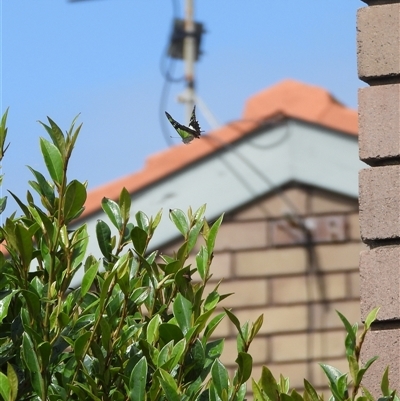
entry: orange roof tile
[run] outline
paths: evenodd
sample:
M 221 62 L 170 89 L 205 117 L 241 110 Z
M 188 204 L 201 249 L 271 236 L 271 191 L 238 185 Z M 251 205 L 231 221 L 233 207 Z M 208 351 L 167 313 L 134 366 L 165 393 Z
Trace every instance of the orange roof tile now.
M 357 135 L 358 131 L 357 111 L 347 108 L 336 100 L 324 89 L 292 80 L 285 80 L 252 96 L 246 103 L 242 119 L 224 126 L 202 137 L 200 141 L 195 140 L 189 147 L 183 144 L 172 147 L 149 157 L 143 169 L 137 172 L 99 187 L 89 192 L 82 218 L 99 210 L 101 201 L 104 196 L 115 200 L 119 198 L 120 191 L 124 187 L 131 193 L 138 191 L 155 182 L 214 152 L 218 149 L 234 142 L 267 122 L 273 122 L 277 118 L 295 118 L 320 125 L 352 135 Z

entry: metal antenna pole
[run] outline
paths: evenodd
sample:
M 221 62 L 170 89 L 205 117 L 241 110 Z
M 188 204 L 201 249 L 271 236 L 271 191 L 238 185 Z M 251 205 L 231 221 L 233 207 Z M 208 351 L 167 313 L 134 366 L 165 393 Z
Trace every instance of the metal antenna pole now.
M 196 48 L 195 31 L 195 26 L 193 17 L 194 9 L 194 0 L 185 0 L 185 35 L 183 47 L 183 55 L 185 66 L 185 70 L 186 92 L 185 96 L 186 106 L 186 121 L 188 122 L 190 119 L 194 104 L 195 94 L 195 82 L 194 78 L 195 72 Z

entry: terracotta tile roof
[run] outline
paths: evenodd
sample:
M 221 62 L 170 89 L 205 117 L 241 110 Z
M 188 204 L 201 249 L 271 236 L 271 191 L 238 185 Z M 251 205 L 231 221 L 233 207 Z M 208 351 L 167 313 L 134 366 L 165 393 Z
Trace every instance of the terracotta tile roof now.
M 305 84 L 294 80 L 285 80 L 252 96 L 246 103 L 242 119 L 224 126 L 193 142 L 190 146 L 182 144 L 175 146 L 149 157 L 143 169 L 132 174 L 99 187 L 89 192 L 82 218 L 99 210 L 101 201 L 104 196 L 113 199 L 118 199 L 121 190 L 124 186 L 131 194 L 138 191 L 202 158 L 248 134 L 258 127 L 279 118 L 295 118 L 327 127 L 351 135 L 357 135 L 358 131 L 357 111 L 348 108 L 334 99 L 332 95 L 322 88 Z

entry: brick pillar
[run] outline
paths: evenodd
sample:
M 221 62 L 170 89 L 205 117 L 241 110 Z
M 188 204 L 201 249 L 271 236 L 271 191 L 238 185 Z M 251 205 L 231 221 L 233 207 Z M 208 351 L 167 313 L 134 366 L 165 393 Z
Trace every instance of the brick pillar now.
M 359 179 L 360 193 L 360 226 L 362 239 L 370 248 L 361 253 L 360 262 L 361 286 L 361 314 L 363 321 L 371 309 L 377 306 L 382 306 L 378 318 L 367 338 L 362 358 L 364 362 L 372 356 L 380 355 L 364 382 L 376 397 L 380 393 L 380 381 L 385 367 L 389 366 L 390 388 L 400 390 L 400 0 L 363 0 L 369 5 L 358 10 L 357 20 L 358 72 L 359 78 L 371 86 L 359 90 L 359 136 L 360 158 L 370 166 L 360 171 Z

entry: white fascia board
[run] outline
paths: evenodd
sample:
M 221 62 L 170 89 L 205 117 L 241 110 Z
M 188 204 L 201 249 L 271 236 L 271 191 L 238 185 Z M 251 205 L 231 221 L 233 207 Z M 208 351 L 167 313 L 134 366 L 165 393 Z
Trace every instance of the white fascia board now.
M 179 208 L 186 212 L 190 205 L 194 211 L 203 204 L 207 204 L 206 218 L 214 219 L 223 213 L 231 211 L 272 190 L 290 181 L 301 182 L 353 197 L 358 197 L 357 173 L 364 164 L 359 161 L 357 137 L 339 133 L 317 126 L 294 120 L 288 120 L 283 123 L 248 136 L 234 145 L 229 144 L 222 150 L 216 152 L 161 181 L 156 183 L 132 196 L 132 218 L 137 211 L 142 211 L 152 217 L 163 208 L 163 217 L 151 244 L 151 249 L 157 248 L 177 237 L 179 233 L 167 216 L 170 209 Z M 99 252 L 95 237 L 95 228 L 97 219 L 109 220 L 102 212 L 87 218 L 88 230 L 91 237 L 89 252 L 99 256 Z M 204 137 L 200 140 L 208 140 L 212 146 L 212 139 Z M 196 146 L 195 142 L 186 146 Z

